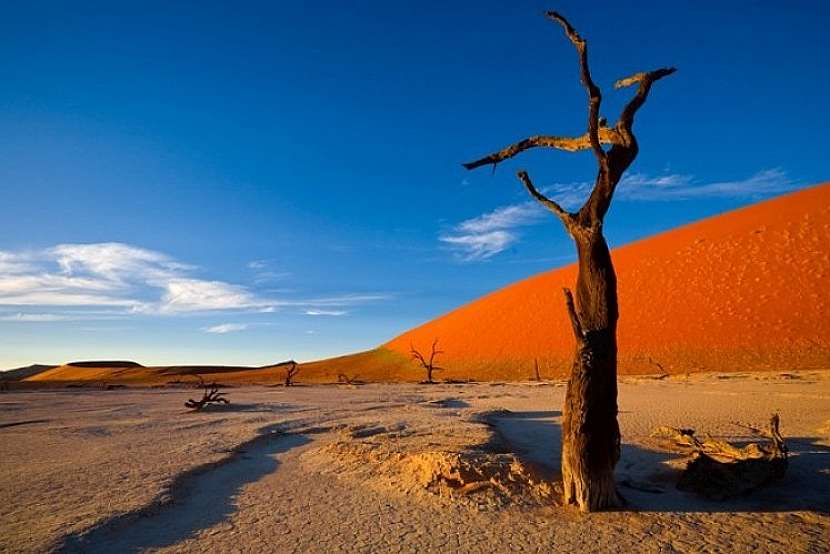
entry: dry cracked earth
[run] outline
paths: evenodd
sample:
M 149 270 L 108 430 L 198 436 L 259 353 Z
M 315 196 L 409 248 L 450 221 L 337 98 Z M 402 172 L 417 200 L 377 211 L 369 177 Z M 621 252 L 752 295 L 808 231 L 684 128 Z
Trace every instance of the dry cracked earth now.
M 253 387 L 228 388 L 231 404 L 191 413 L 182 404 L 199 391 L 175 388 L 7 392 L 0 396 L 0 552 L 626 552 L 828 552 L 830 541 L 830 371 L 799 374 L 704 375 L 688 379 L 624 379 L 620 386 L 620 422 L 625 443 L 616 478 L 629 505 L 619 511 L 586 515 L 557 504 L 556 483 L 563 384 L 555 383 Z M 772 411 L 778 411 L 792 455 L 785 479 L 745 497 L 714 503 L 673 487 L 684 460 L 660 449 L 648 435 L 660 424 L 692 428 L 737 440 L 745 430 L 734 422 L 764 423 Z

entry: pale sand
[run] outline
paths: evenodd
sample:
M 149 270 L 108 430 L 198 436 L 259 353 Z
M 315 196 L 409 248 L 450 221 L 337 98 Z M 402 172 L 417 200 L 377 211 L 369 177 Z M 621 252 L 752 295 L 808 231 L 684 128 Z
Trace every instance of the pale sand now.
M 787 376 L 774 373 L 713 375 L 657 380 L 626 378 L 620 384 L 620 421 L 625 445 L 616 476 L 629 505 L 624 511 L 586 515 L 556 505 L 551 483 L 558 467 L 560 411 L 565 390 L 561 383 L 438 385 L 301 386 L 288 389 L 257 387 L 228 389 L 232 405 L 198 413 L 186 412 L 182 402 L 199 391 L 176 389 L 16 392 L 0 393 L 0 552 L 86 551 L 289 552 L 461 551 L 466 552 L 828 552 L 830 539 L 830 371 Z M 745 498 L 715 503 L 676 490 L 677 455 L 657 451 L 648 433 L 659 425 L 682 426 L 733 438 L 747 435 L 731 421 L 764 425 L 772 411 L 778 411 L 793 456 L 785 479 Z

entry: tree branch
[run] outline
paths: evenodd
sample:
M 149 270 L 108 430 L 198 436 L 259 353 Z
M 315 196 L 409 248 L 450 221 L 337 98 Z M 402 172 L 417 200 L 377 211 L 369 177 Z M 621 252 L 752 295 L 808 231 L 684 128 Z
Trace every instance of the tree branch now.
M 429 366 L 432 367 L 435 356 L 444 352 L 440 350 L 437 350 L 438 340 L 439 339 L 434 339 L 434 341 L 432 345 L 430 358 L 429 362 Z
M 412 357 L 412 359 L 416 360 L 421 363 L 424 367 L 427 367 L 427 363 L 425 359 L 421 353 L 414 348 L 411 343 L 410 348 L 410 353 Z
M 634 116 L 641 106 L 645 103 L 653 83 L 677 71 L 675 67 L 663 68 L 648 72 L 643 72 L 618 80 L 613 87 L 618 90 L 635 84 L 639 84 L 637 92 L 624 108 L 621 114 L 616 126 L 619 132 L 629 143 L 633 137 L 632 130 Z
M 475 161 L 462 164 L 466 169 L 471 170 L 486 165 L 495 165 L 520 153 L 530 149 L 543 147 L 557 149 L 570 152 L 574 152 L 592 148 L 589 133 L 576 137 L 566 137 L 546 135 L 535 135 L 510 145 L 499 151 L 488 155 Z M 617 130 L 613 128 L 603 127 L 598 130 L 598 141 L 602 144 L 622 144 L 623 142 Z
M 569 316 L 574 334 L 578 342 L 579 343 L 584 340 L 584 333 L 575 308 L 572 292 L 567 288 L 563 288 L 563 292 L 565 297 L 566 305 Z
M 556 11 L 550 11 L 546 14 L 549 19 L 560 24 L 563 28 L 567 36 L 575 47 L 579 56 L 581 80 L 588 93 L 589 99 L 588 126 L 588 136 L 591 147 L 601 167 L 605 167 L 607 160 L 605 151 L 602 149 L 599 137 L 599 110 L 601 102 L 601 94 L 600 90 L 593 81 L 590 73 L 588 61 L 587 43 L 564 17 Z
M 531 195 L 538 201 L 556 215 L 557 215 L 569 231 L 573 220 L 573 215 L 565 210 L 556 202 L 548 198 L 536 189 L 525 170 L 520 170 L 516 175 Z

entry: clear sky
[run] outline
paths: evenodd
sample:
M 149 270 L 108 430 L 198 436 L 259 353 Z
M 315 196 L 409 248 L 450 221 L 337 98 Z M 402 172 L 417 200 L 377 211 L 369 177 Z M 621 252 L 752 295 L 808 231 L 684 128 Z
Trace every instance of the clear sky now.
M 145 364 L 200 363 L 263 364 L 291 357 L 304 360 L 373 347 L 403 331 L 506 284 L 574 260 L 573 249 L 558 222 L 530 203 L 513 173 L 525 167 L 538 185 L 570 205 L 596 172 L 591 153 L 533 152 L 491 170 L 464 171 L 461 164 L 530 134 L 582 134 L 585 123 L 585 99 L 572 46 L 542 12 L 553 7 L 564 13 L 588 40 L 594 78 L 604 90 L 604 113 L 612 123 L 631 91 L 612 91 L 612 82 L 634 72 L 674 64 L 679 72 L 656 84 L 636 123 L 641 153 L 622 185 L 605 225 L 611 244 L 618 245 L 697 219 L 830 178 L 825 148 L 816 142 L 830 126 L 827 105 L 830 4 L 820 0 L 785 2 L 401 2 L 36 2 L 6 3 L 0 28 L 0 368 L 92 358 L 132 359 Z

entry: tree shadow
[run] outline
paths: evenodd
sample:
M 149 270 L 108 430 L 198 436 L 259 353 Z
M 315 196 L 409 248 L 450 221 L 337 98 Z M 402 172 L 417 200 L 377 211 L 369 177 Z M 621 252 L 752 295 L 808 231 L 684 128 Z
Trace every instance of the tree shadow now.
M 444 399 L 440 399 L 426 400 L 422 402 L 422 406 L 437 408 L 466 408 L 470 406 L 470 404 L 463 400 L 455 398 L 446 398 Z
M 238 412 L 261 413 L 274 413 L 293 409 L 294 406 L 286 404 L 254 403 L 236 403 L 232 401 L 228 404 L 208 404 L 200 410 L 192 413 L 231 413 Z
M 277 470 L 279 464 L 276 455 L 310 442 L 305 436 L 280 434 L 269 428 L 262 435 L 238 448 L 229 460 L 199 467 L 178 476 L 173 482 L 165 499 L 156 501 L 148 507 L 109 520 L 87 532 L 68 536 L 60 548 L 59 552 L 135 552 L 172 546 L 196 535 L 199 531 L 209 528 L 229 519 L 236 510 L 236 498 L 243 486 Z
M 34 419 L 32 420 L 18 421 L 0 424 L 0 429 L 19 426 L 36 424 L 49 422 L 51 420 L 45 419 Z
M 709 500 L 694 494 L 678 490 L 676 485 L 683 468 L 683 455 L 624 442 L 615 474 L 619 490 L 628 503 L 626 509 L 643 512 L 770 512 L 813 511 L 830 515 L 830 447 L 820 444 L 821 437 L 784 437 L 790 452 L 789 465 L 785 477 L 743 496 L 720 501 Z M 561 411 L 530 411 L 491 416 L 487 418 L 509 450 L 545 480 L 561 480 Z

